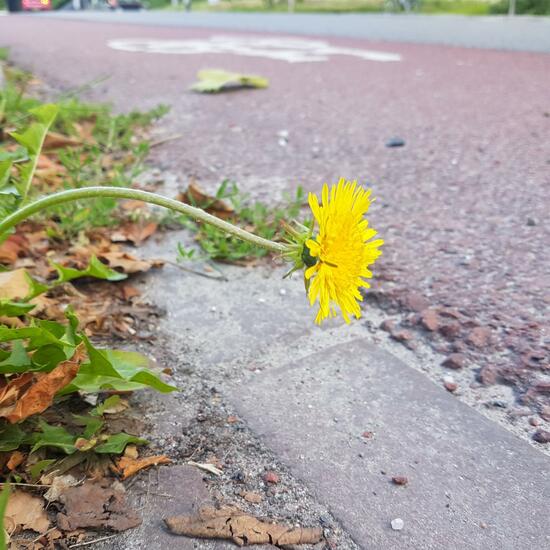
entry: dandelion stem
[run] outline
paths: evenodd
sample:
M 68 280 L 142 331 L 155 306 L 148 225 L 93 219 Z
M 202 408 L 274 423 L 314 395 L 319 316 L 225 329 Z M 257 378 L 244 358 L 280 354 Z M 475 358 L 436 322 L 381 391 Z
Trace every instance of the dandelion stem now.
M 34 214 L 46 208 L 77 200 L 101 197 L 107 197 L 138 200 L 166 208 L 190 217 L 194 219 L 211 225 L 242 240 L 274 252 L 282 252 L 286 251 L 286 246 L 258 236 L 210 214 L 199 208 L 150 192 L 133 189 L 103 186 L 96 186 L 62 191 L 41 198 L 23 207 L 0 221 L 0 236 Z

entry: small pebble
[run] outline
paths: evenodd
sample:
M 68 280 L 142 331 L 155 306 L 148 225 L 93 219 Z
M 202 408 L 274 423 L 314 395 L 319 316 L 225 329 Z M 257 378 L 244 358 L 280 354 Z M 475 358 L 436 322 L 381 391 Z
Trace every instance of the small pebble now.
M 393 137 L 388 140 L 385 145 L 389 148 L 402 147 L 405 145 L 405 140 L 399 137 Z
M 537 225 L 537 221 L 536 219 L 532 217 L 528 217 L 527 220 L 527 226 L 535 226 Z
M 485 406 L 488 407 L 502 408 L 504 409 L 508 408 L 508 403 L 505 401 L 496 399 L 485 403 Z
M 405 476 L 393 476 L 392 478 L 392 482 L 397 485 L 401 485 L 401 486 L 409 484 L 408 483 L 408 478 Z
M 281 288 L 279 291 L 279 294 L 284 296 L 284 295 L 288 294 L 287 293 L 286 289 Z
M 402 530 L 404 526 L 404 521 L 400 518 L 396 518 L 391 521 L 391 526 L 393 530 L 398 531 Z
M 279 477 L 276 473 L 272 471 L 269 471 L 264 474 L 263 478 L 264 482 L 265 482 L 269 484 L 277 484 L 279 481 Z

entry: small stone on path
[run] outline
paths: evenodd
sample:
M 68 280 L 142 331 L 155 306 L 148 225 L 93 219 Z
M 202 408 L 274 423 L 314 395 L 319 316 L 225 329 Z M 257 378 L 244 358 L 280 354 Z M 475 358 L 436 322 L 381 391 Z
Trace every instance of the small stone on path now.
M 392 482 L 396 485 L 398 485 L 403 486 L 408 484 L 408 478 L 405 476 L 393 476 L 392 478 Z
M 465 365 L 465 355 L 458 353 L 452 353 L 442 362 L 442 366 L 453 369 L 457 370 L 463 368 Z
M 387 141 L 385 145 L 389 148 L 402 147 L 405 145 L 405 140 L 399 137 L 392 137 Z
M 391 521 L 391 526 L 393 530 L 398 531 L 402 530 L 404 526 L 404 521 L 400 518 L 396 518 Z
M 276 473 L 272 471 L 269 471 L 264 474 L 263 479 L 265 483 L 272 484 L 277 484 L 279 481 L 279 477 Z
M 539 429 L 533 435 L 533 440 L 539 443 L 546 444 L 546 443 L 550 443 L 550 431 Z

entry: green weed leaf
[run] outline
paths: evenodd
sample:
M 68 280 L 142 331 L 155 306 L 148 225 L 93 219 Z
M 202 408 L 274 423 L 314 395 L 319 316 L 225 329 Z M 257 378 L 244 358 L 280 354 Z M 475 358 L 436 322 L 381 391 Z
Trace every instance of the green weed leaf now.
M 162 393 L 166 393 L 178 390 L 174 386 L 170 386 L 158 378 L 148 367 L 148 358 L 136 352 L 132 352 L 96 349 L 84 335 L 82 337 L 86 345 L 89 361 L 81 366 L 78 373 L 71 383 L 60 394 L 66 394 L 78 391 L 89 393 L 96 393 L 103 390 L 132 391 L 150 387 Z
M 109 436 L 107 440 L 102 444 L 95 447 L 94 451 L 97 453 L 121 454 L 127 445 L 131 443 L 138 445 L 146 445 L 149 443 L 144 439 L 121 432 L 117 434 Z
M 0 374 L 15 373 L 22 373 L 31 370 L 32 364 L 31 359 L 27 353 L 22 341 L 16 340 L 13 344 L 11 352 L 4 360 L 0 362 Z
M 33 309 L 36 305 L 23 302 L 15 302 L 7 300 L 0 300 L 0 317 L 18 317 L 24 315 Z
M 7 550 L 6 534 L 6 530 L 4 524 L 5 514 L 11 491 L 9 482 L 3 484 L 2 490 L 0 494 L 0 550 Z
M 26 433 L 16 424 L 13 425 L 9 424 L 0 427 L 0 451 L 4 452 L 16 450 L 21 445 L 25 443 L 27 439 Z
M 41 433 L 38 432 L 34 434 L 34 444 L 30 452 L 34 452 L 43 447 L 51 447 L 59 449 L 68 454 L 72 454 L 77 450 L 74 444 L 76 440 L 76 436 L 72 435 L 63 427 L 50 425 L 40 418 L 39 423 Z
M 30 113 L 35 116 L 37 120 L 47 127 L 51 126 L 56 118 L 59 112 L 59 106 L 56 104 L 43 104 L 29 110 Z
M 165 383 L 154 374 L 149 367 L 149 359 L 140 353 L 120 350 L 102 350 L 102 353 L 122 378 L 129 381 L 150 387 L 162 393 L 168 393 L 173 391 L 177 391 L 177 388 Z
M 89 264 L 87 268 L 83 270 L 79 270 L 75 268 L 65 267 L 57 263 L 52 262 L 53 267 L 55 268 L 58 274 L 58 278 L 55 282 L 55 284 L 59 284 L 83 277 L 91 277 L 104 280 L 113 281 L 118 281 L 126 279 L 127 275 L 114 270 L 108 267 L 98 260 L 96 256 L 92 256 Z
M 29 472 L 31 476 L 32 481 L 35 482 L 40 476 L 48 467 L 56 462 L 56 459 L 46 459 L 38 462 L 29 468 Z
M 81 426 L 85 427 L 82 437 L 89 440 L 100 431 L 104 424 L 103 420 L 95 416 L 73 415 L 76 423 Z

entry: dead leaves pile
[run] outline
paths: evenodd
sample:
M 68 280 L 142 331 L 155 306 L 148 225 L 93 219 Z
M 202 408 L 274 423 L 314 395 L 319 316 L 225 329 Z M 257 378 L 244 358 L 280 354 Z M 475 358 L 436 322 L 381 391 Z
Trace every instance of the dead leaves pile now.
M 74 269 L 85 269 L 94 255 L 106 266 L 125 275 L 134 275 L 162 267 L 163 262 L 159 260 L 143 260 L 114 243 L 107 229 L 95 229 L 74 243 L 61 243 L 49 238 L 45 228 L 38 224 L 28 223 L 20 225 L 17 232 L 0 245 L 0 262 L 13 270 L 0 274 L 0 299 L 8 300 L 23 299 L 29 293 L 29 284 L 25 272 L 42 283 L 52 282 L 56 275 L 55 264 Z M 72 305 L 88 335 L 115 335 L 121 338 L 133 337 L 149 339 L 154 335 L 150 325 L 155 324 L 159 313 L 153 306 L 143 303 L 140 298 L 141 292 L 127 280 L 115 285 L 97 280 L 86 279 L 77 283 L 67 283 L 31 300 L 36 307 L 32 312 L 33 316 L 58 321 L 63 320 L 67 306 Z M 114 229 L 117 243 L 124 239 L 137 243 L 153 234 L 151 223 L 144 227 L 137 223 Z M 14 326 L 22 326 L 21 320 L 13 318 L 0 318 L 0 322 Z
M 42 474 L 32 490 L 16 488 L 10 494 L 6 511 L 4 524 L 14 548 L 38 550 L 57 548 L 59 543 L 78 543 L 90 537 L 90 530 L 105 529 L 118 532 L 133 528 L 141 524 L 141 518 L 138 512 L 130 507 L 126 500 L 126 490 L 121 482 L 107 476 L 107 468 L 116 473 L 118 478 L 124 480 L 149 467 L 171 463 L 170 459 L 164 455 L 160 456 L 139 457 L 136 446 L 131 444 L 126 447 L 124 455 L 116 460 L 106 459 L 101 463 L 96 463 L 93 471 L 87 470 L 83 463 L 74 464 L 70 457 L 59 463 L 50 472 Z M 18 453 L 23 461 L 27 457 L 16 451 L 10 460 Z M 69 473 L 64 472 L 69 466 Z
M 0 418 L 5 418 L 12 424 L 20 422 L 35 414 L 41 413 L 51 406 L 57 392 L 69 384 L 77 375 L 80 365 L 86 357 L 84 345 L 80 344 L 77 348 L 73 357 L 69 360 L 61 362 L 49 373 L 29 372 L 7 379 L 0 379 Z

